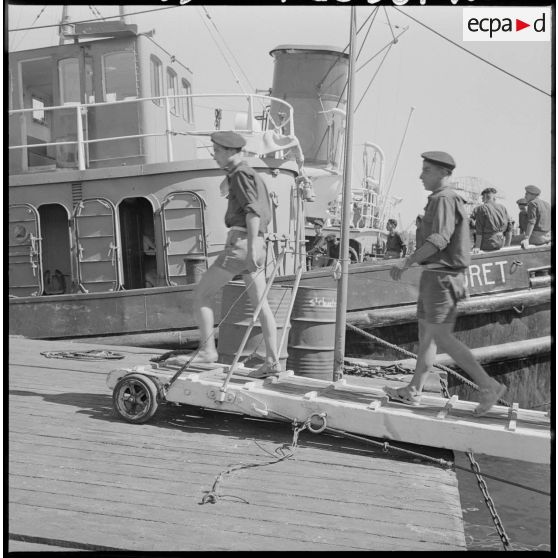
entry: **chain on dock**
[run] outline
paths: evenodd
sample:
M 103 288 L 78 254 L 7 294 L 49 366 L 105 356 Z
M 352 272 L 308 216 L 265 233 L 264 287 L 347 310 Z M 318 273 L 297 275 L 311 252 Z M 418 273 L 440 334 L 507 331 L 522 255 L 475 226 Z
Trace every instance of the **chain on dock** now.
M 226 499 L 226 498 L 238 500 L 244 503 L 249 503 L 248 501 L 238 496 L 221 494 L 218 493 L 219 486 L 222 481 L 224 476 L 243 469 L 273 465 L 288 459 L 292 458 L 297 447 L 299 433 L 310 426 L 311 417 L 301 423 L 292 418 L 293 438 L 291 444 L 283 444 L 275 449 L 275 454 L 280 456 L 272 461 L 260 463 L 237 464 L 218 474 L 212 486 L 211 490 L 206 491 L 199 504 L 213 503 L 214 505 L 220 499 Z M 261 447 L 256 441 L 257 446 L 270 455 L 274 455 Z M 279 415 L 283 418 L 288 418 L 281 415 Z
M 467 455 L 470 461 L 472 470 L 475 475 L 486 504 L 490 513 L 498 534 L 506 551 L 512 550 L 510 540 L 506 533 L 500 517 L 497 512 L 493 501 L 488 491 L 486 483 L 481 475 L 480 468 L 474 458 L 472 453 L 468 451 Z
M 489 493 L 486 483 L 481 475 L 480 468 L 471 451 L 466 453 L 471 465 L 471 469 L 475 475 L 486 504 L 503 546 L 505 550 L 511 550 L 510 541 L 506 533 L 501 520 L 497 512 L 493 501 Z M 412 358 L 417 358 L 417 355 L 397 345 L 391 343 L 367 332 L 351 324 L 346 324 L 346 327 L 382 345 Z M 480 388 L 473 382 L 464 377 L 454 370 L 446 366 L 439 364 L 433 364 L 436 368 L 452 374 L 467 385 L 477 390 Z M 446 382 L 442 379 L 440 379 L 442 393 L 446 399 L 450 397 Z M 509 407 L 510 405 L 507 401 L 500 399 L 497 401 Z

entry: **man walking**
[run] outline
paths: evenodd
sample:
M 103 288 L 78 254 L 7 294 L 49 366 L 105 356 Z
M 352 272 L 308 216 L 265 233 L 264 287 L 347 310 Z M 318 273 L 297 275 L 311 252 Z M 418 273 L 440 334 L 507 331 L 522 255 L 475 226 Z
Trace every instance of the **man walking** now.
M 229 228 L 225 248 L 205 273 L 195 289 L 195 306 L 200 334 L 200 349 L 193 362 L 216 362 L 218 357 L 215 343 L 213 302 L 220 289 L 238 274 L 242 274 L 252 306 L 254 310 L 263 296 L 266 284 L 263 266 L 265 259 L 265 245 L 264 236 L 271 218 L 271 212 L 269 196 L 264 182 L 253 169 L 244 162 L 241 151 L 246 142 L 242 136 L 232 131 L 219 131 L 211 134 L 214 150 L 214 158 L 220 168 L 226 171 L 229 189 L 228 194 L 228 205 L 225 217 L 225 225 Z M 249 375 L 261 378 L 281 372 L 278 358 L 276 322 L 267 300 L 265 300 L 259 315 L 266 352 L 265 363 Z
M 448 180 L 456 166 L 453 157 L 445 152 L 431 151 L 422 154 L 423 162 L 420 178 L 426 190 L 430 191 L 421 226 L 422 245 L 402 263 L 394 265 L 391 270 L 391 278 L 398 281 L 406 269 L 415 263 L 422 265 L 423 271 L 420 279 L 417 309 L 419 332 L 419 346 L 414 376 L 408 385 L 397 389 L 387 387 L 383 388 L 391 399 L 411 405 L 419 405 L 422 391 L 426 379 L 434 364 L 438 347 L 451 356 L 454 360 L 477 384 L 480 390 L 479 403 L 473 412 L 477 416 L 483 416 L 503 396 L 507 388 L 490 377 L 475 359 L 470 349 L 453 335 L 457 312 L 457 302 L 466 296 L 465 272 L 470 262 L 469 237 L 469 226 L 465 203 L 456 190 L 448 186 Z

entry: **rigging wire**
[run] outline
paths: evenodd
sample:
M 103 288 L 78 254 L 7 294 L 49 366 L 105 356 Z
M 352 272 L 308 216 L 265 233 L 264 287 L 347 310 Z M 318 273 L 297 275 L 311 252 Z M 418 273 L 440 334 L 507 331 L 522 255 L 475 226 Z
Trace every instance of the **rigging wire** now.
M 457 43 L 412 16 L 396 7 L 392 8 L 396 10 L 445 40 L 469 54 L 511 77 L 532 88 L 550 97 L 551 97 L 551 94 L 528 82 L 497 65 L 483 58 L 477 54 L 463 47 Z
M 399 159 L 405 139 L 408 129 L 411 118 L 414 110 L 414 106 L 411 106 L 405 129 L 400 144 L 398 151 L 391 174 L 389 182 L 388 187 L 384 196 L 383 204 L 380 213 L 380 223 L 384 215 L 384 213 L 387 202 L 388 197 L 392 184 L 395 174 Z
M 389 18 L 388 12 L 385 6 L 383 6 L 383 9 L 389 26 L 393 39 L 394 44 L 397 40 L 393 31 L 393 28 L 391 22 Z
M 35 24 L 39 19 L 45 10 L 47 6 L 45 4 L 29 28 L 22 29 L 26 31 L 20 39 L 18 43 L 17 42 L 17 46 L 19 46 L 26 37 L 30 29 L 35 29 L 36 27 L 34 26 Z M 13 50 L 17 48 L 15 44 L 14 43 Z
M 205 6 L 201 6 L 210 22 L 221 39 L 225 47 L 234 61 L 237 65 L 245 79 L 251 90 L 255 90 L 249 79 L 247 75 L 244 71 L 241 65 L 229 47 L 227 43 L 222 35 L 218 29 L 214 21 Z
M 14 32 L 32 30 L 55 27 L 59 27 L 59 23 L 54 24 L 50 24 L 41 26 L 37 26 L 33 25 L 29 27 L 17 28 L 6 30 L 9 32 Z M 138 15 L 147 13 L 160 11 L 165 10 L 179 8 L 183 6 L 178 5 L 176 6 L 170 6 L 148 10 L 140 11 L 138 12 L 126 13 L 126 16 Z M 97 21 L 100 19 L 95 17 L 94 19 L 90 19 L 77 21 L 73 21 L 72 24 L 87 23 Z M 120 18 L 120 13 L 115 15 L 105 16 L 105 20 L 109 19 Z
M 367 94 L 369 89 L 387 57 L 394 43 L 391 43 L 385 53 L 370 81 L 355 108 L 355 114 L 364 99 Z
M 328 70 L 322 79 L 317 85 L 317 87 L 319 90 L 337 63 L 342 54 L 348 49 L 350 43 L 348 43 L 339 54 L 334 62 L 330 66 Z M 364 26 L 371 17 L 375 18 L 375 14 L 376 14 L 379 8 L 377 6 L 372 13 L 367 17 L 363 23 L 359 28 L 356 33 L 357 35 L 362 30 Z
M 96 16 L 104 21 L 106 21 L 106 19 L 97 8 L 96 6 L 90 5 L 89 6 L 90 10 L 92 11 L 93 15 L 97 15 Z
M 228 61 L 226 56 L 218 42 L 213 35 L 210 28 L 208 24 L 203 16 L 200 10 L 200 16 L 203 22 L 207 29 L 209 34 L 213 40 L 216 46 L 226 63 L 229 69 L 233 75 L 234 80 L 239 87 L 243 93 L 247 93 L 246 92 L 234 70 Z

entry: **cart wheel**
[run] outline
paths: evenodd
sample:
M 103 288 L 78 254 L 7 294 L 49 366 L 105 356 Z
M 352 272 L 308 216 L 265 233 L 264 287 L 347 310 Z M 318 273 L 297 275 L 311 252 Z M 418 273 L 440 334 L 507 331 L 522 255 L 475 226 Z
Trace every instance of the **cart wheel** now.
M 154 415 L 157 410 L 159 402 L 158 391 L 156 385 L 149 377 L 139 374 L 130 374 L 120 379 L 114 389 L 113 394 L 113 408 L 120 417 L 129 422 L 134 423 L 142 423 L 146 422 Z

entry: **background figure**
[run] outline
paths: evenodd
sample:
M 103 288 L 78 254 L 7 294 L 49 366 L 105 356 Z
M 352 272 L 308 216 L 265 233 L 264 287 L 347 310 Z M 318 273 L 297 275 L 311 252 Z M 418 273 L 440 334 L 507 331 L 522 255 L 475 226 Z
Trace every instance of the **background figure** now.
M 327 253 L 328 259 L 327 266 L 331 266 L 336 264 L 339 259 L 340 255 L 340 240 L 333 233 L 326 236 L 327 246 Z M 349 246 L 349 253 L 350 263 L 358 262 L 358 254 L 353 247 Z
M 479 250 L 486 251 L 493 251 L 502 248 L 504 245 L 509 246 L 511 242 L 512 228 L 512 222 L 506 209 L 503 205 L 496 202 L 495 196 L 497 192 L 495 188 L 490 187 L 483 190 L 481 193 L 483 203 L 474 209 L 474 216 L 476 237 L 473 250 L 476 254 Z
M 528 217 L 527 209 L 528 203 L 525 198 L 521 198 L 516 201 L 519 210 L 518 219 L 519 234 L 524 235 L 527 229 Z
M 397 221 L 394 219 L 389 219 L 386 224 L 386 227 L 388 231 L 388 235 L 386 241 L 386 247 L 384 257 L 384 259 L 391 259 L 403 257 L 406 255 L 407 247 L 400 234 L 396 231 L 397 225 Z
M 307 248 L 307 269 L 311 269 L 315 267 L 324 267 L 327 263 L 327 244 L 325 236 L 323 232 L 324 221 L 321 219 L 316 219 L 314 222 L 315 235 L 311 241 L 309 241 Z
M 547 202 L 539 198 L 540 193 L 540 189 L 532 184 L 525 187 L 525 198 L 528 202 L 527 211 L 528 217 L 526 230 L 521 245 L 524 248 L 530 244 L 535 245 L 543 245 L 549 243 L 551 239 L 551 207 Z

